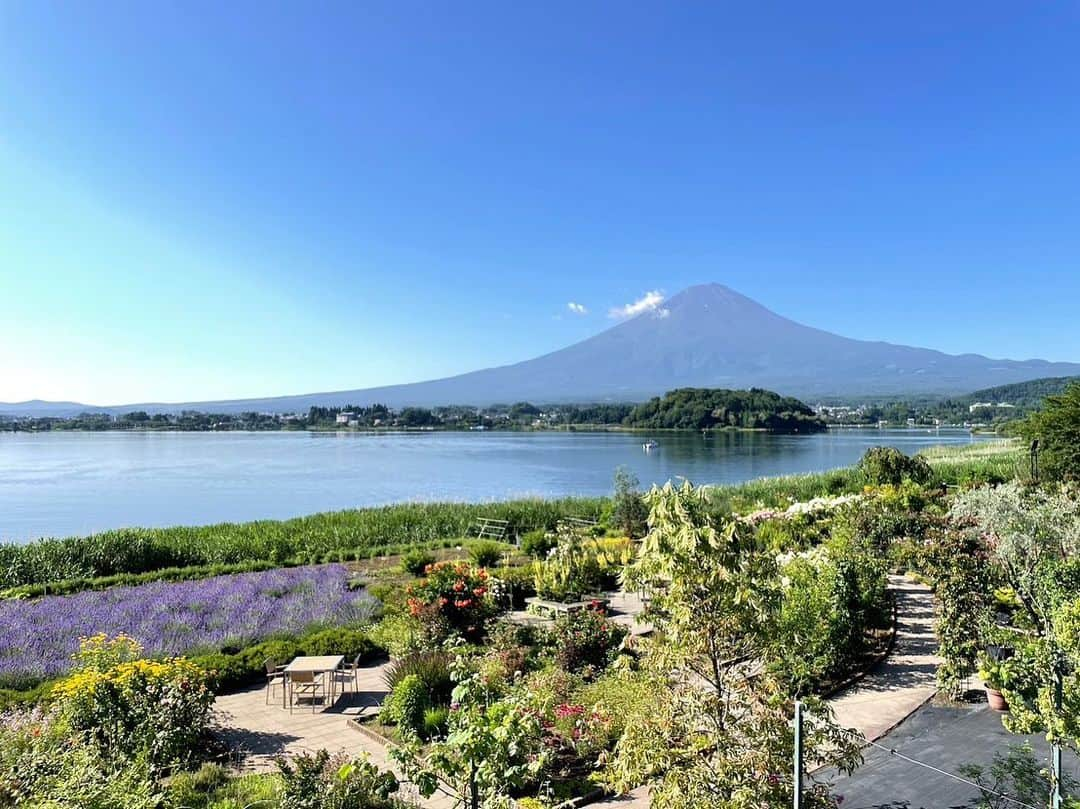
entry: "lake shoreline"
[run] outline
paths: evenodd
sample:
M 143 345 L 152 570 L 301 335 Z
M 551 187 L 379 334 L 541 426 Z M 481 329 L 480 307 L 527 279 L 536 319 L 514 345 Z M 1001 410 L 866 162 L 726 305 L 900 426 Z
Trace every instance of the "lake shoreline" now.
M 46 430 L 30 429 L 0 429 L 0 433 L 35 435 L 56 434 L 145 434 L 178 433 L 204 435 L 222 434 L 329 433 L 376 435 L 447 433 L 596 433 L 682 434 L 747 433 L 778 435 L 811 435 L 830 430 L 879 430 L 924 432 L 937 430 L 965 430 L 981 434 L 997 434 L 992 431 L 974 430 L 962 424 L 932 425 L 900 425 L 884 428 L 871 424 L 828 423 L 824 430 L 790 431 L 731 426 L 702 428 L 677 428 L 665 427 L 651 428 L 617 425 L 582 423 L 578 424 L 543 426 L 512 426 L 482 429 L 450 426 L 410 427 L 337 427 L 329 426 L 283 427 L 276 429 L 186 429 L 174 426 L 117 428 L 104 429 L 64 428 Z
M 14 433 L 0 435 L 0 541 L 27 542 L 40 537 L 81 536 L 128 526 L 160 527 L 290 519 L 301 515 L 404 503 L 489 503 L 526 498 L 594 497 L 610 495 L 615 468 L 626 467 L 646 486 L 687 478 L 698 484 L 733 484 L 759 478 L 819 472 L 851 465 L 871 446 L 895 445 L 909 454 L 935 444 L 964 444 L 984 440 L 965 431 L 887 430 L 832 430 L 810 434 L 775 434 L 757 431 L 605 430 L 305 432 L 297 431 L 212 432 L 140 431 Z M 646 439 L 658 442 L 646 451 Z

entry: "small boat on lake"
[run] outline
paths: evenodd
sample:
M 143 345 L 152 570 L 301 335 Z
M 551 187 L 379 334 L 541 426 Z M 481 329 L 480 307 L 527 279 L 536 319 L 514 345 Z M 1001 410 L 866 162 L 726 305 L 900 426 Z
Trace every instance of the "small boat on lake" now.
M 643 450 L 647 452 L 653 449 L 658 448 L 659 444 L 654 440 L 650 439 L 642 444 Z

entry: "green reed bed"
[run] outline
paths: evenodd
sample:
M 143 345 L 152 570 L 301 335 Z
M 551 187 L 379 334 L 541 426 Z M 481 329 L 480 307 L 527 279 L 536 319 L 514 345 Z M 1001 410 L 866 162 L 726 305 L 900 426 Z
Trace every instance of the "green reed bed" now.
M 327 561 L 348 561 L 398 553 L 415 546 L 433 547 L 469 535 L 480 517 L 508 520 L 510 535 L 554 527 L 561 520 L 572 517 L 599 519 L 610 506 L 610 497 L 569 497 L 557 499 L 530 499 L 484 503 L 414 503 L 323 513 L 287 520 L 271 520 L 189 527 L 120 529 L 81 537 L 41 540 L 22 545 L 0 543 L 0 590 L 61 582 L 65 591 L 138 583 L 130 577 L 166 571 L 160 577 L 180 580 L 224 573 Z M 866 482 L 855 467 L 818 473 L 759 479 L 739 484 L 709 487 L 713 507 L 727 511 L 744 511 L 759 507 L 773 507 L 822 496 L 858 492 Z M 1024 474 L 1026 454 L 1017 442 L 993 441 L 958 447 L 934 448 L 923 452 L 940 484 L 956 485 L 1007 480 Z M 36 586 L 10 594 L 38 595 Z
M 156 571 L 165 569 L 268 562 L 274 565 L 365 557 L 365 553 L 418 545 L 431 545 L 468 535 L 479 517 L 508 520 L 511 533 L 553 527 L 559 520 L 571 517 L 598 519 L 608 498 L 563 498 L 550 500 L 534 499 L 474 504 L 444 503 L 414 503 L 317 514 L 283 521 L 271 520 L 192 527 L 119 529 L 83 537 L 38 540 L 24 545 L 0 544 L 0 588 Z
M 860 492 L 867 482 L 856 466 L 823 472 L 755 479 L 744 483 L 708 487 L 711 504 L 719 510 L 740 512 L 755 508 L 785 506 L 794 501 L 805 501 L 817 497 Z M 928 461 L 934 471 L 935 483 L 939 485 L 962 485 L 1010 480 L 1025 475 L 1027 458 L 1019 443 L 1013 440 L 979 442 L 963 446 L 952 445 L 929 448 L 918 453 Z
M 920 453 L 931 465 L 940 483 L 951 485 L 965 485 L 986 482 L 1000 482 L 1028 476 L 1028 457 L 1024 442 L 1014 439 L 1004 439 L 980 442 L 961 446 L 945 446 L 929 448 Z

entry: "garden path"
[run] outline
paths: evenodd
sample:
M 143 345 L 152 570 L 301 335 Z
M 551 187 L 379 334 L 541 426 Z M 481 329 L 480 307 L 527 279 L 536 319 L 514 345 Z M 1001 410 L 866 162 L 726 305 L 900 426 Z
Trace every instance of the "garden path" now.
M 936 694 L 936 670 L 941 661 L 936 653 L 937 643 L 933 630 L 934 602 L 930 588 L 901 576 L 890 576 L 890 588 L 897 599 L 897 618 L 896 639 L 890 655 L 860 680 L 828 700 L 837 721 L 842 727 L 853 728 L 872 742 L 885 735 Z
M 936 654 L 937 645 L 933 630 L 934 601 L 929 588 L 900 576 L 890 576 L 889 585 L 897 600 L 897 623 L 895 644 L 888 657 L 857 682 L 827 700 L 834 712 L 836 721 L 843 727 L 852 728 L 871 741 L 881 738 L 930 700 L 936 692 L 936 669 L 941 660 Z M 612 807 L 616 809 L 649 809 L 650 804 L 647 787 L 641 787 L 626 795 L 614 797 L 589 805 L 593 807 Z

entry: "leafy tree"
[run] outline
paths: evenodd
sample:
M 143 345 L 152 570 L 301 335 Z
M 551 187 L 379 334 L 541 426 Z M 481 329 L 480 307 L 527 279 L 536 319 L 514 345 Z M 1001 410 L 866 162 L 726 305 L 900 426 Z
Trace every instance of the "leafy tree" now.
M 734 521 L 715 520 L 709 515 L 703 493 L 688 483 L 676 488 L 670 484 L 649 492 L 650 528 L 627 578 L 650 595 L 648 615 L 663 640 L 647 644 L 645 666 L 653 679 L 655 696 L 646 713 L 627 722 L 607 775 L 615 787 L 625 789 L 649 780 L 655 805 L 680 809 L 786 807 L 791 799 L 790 763 L 793 755 L 792 705 L 769 675 L 747 678 L 748 665 L 766 653 L 780 598 L 775 560 L 748 534 L 743 537 Z M 804 741 L 807 758 L 849 772 L 859 761 L 858 745 L 831 722 L 826 708 L 814 702 L 815 720 L 807 725 Z M 813 783 L 804 798 L 807 807 L 835 807 L 826 783 Z
M 628 537 L 635 538 L 643 536 L 647 527 L 648 508 L 638 490 L 639 480 L 626 466 L 620 466 L 615 470 L 613 508 L 610 522 Z
M 1011 745 L 1007 754 L 995 753 L 993 762 L 988 768 L 974 763 L 960 766 L 960 774 L 973 780 L 984 789 L 976 805 L 977 809 L 1013 809 L 1019 802 L 1039 806 L 1049 806 L 1052 786 L 1044 764 L 1036 758 L 1030 744 L 1026 742 L 1021 745 Z M 1073 793 L 1076 786 L 1075 780 L 1066 774 L 1061 785 L 1063 798 Z
M 738 390 L 694 388 L 683 388 L 670 391 L 634 408 L 624 420 L 627 425 L 640 428 L 711 429 L 725 427 L 768 430 L 774 432 L 813 432 L 825 429 L 825 425 L 806 404 L 792 397 L 782 397 L 774 392 L 760 389 Z
M 508 413 L 512 419 L 519 420 L 528 417 L 534 417 L 539 416 L 541 412 L 540 408 L 528 402 L 519 402 L 510 406 Z
M 1080 480 L 1080 382 L 1073 382 L 1063 393 L 1047 397 L 1043 409 L 1029 417 L 1022 428 L 1023 433 L 1031 440 L 1038 440 L 1042 470 L 1048 478 L 1059 480 Z
M 991 488 L 987 487 L 962 493 L 951 509 L 951 517 L 970 532 L 985 539 L 998 575 L 1019 601 L 1022 619 L 1030 631 L 1021 634 L 990 627 L 991 639 L 1014 648 L 1014 655 L 995 667 L 994 678 L 1009 703 L 1010 713 L 1003 719 L 1008 730 L 1020 733 L 1043 732 L 1080 752 L 1080 557 L 1080 500 L 1068 491 L 1027 490 L 1015 483 Z
M 439 419 L 434 414 L 431 410 L 425 408 L 407 407 L 402 410 L 398 416 L 398 421 L 402 426 L 413 427 L 434 426 L 440 423 Z
M 952 696 L 957 696 L 966 681 L 975 670 L 977 656 L 984 647 L 984 626 L 989 615 L 993 575 L 990 562 L 990 550 L 981 534 L 971 531 L 943 530 L 936 535 L 924 551 L 922 560 L 936 596 L 937 614 L 935 629 L 943 662 L 937 669 L 937 679 L 943 691 Z

